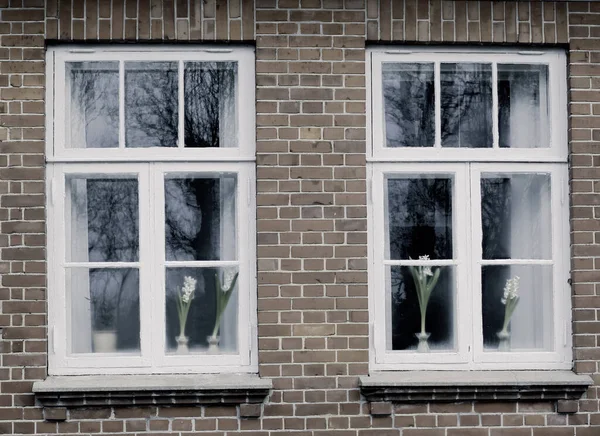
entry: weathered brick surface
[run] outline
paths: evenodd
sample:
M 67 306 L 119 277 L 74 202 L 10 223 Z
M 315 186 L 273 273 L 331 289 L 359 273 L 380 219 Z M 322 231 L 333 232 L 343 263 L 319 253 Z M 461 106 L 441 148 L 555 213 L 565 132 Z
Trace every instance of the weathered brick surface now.
M 416 405 L 394 404 L 391 416 L 373 415 L 357 390 L 357 376 L 368 373 L 368 326 L 366 260 L 366 41 L 538 44 L 568 44 L 569 52 L 573 314 L 575 369 L 600 379 L 599 261 L 600 123 L 600 2 L 385 0 L 172 0 L 0 0 L 0 329 L 0 434 L 160 434 L 362 436 L 590 436 L 600 434 L 599 390 L 595 386 L 563 415 L 553 403 L 477 403 Z M 257 218 L 260 374 L 273 379 L 275 388 L 258 419 L 239 419 L 240 415 L 256 415 L 255 410 L 232 407 L 68 409 L 66 422 L 46 421 L 31 392 L 32 382 L 46 376 L 46 333 L 44 169 L 44 39 L 67 41 L 202 41 L 255 41 L 257 64 Z

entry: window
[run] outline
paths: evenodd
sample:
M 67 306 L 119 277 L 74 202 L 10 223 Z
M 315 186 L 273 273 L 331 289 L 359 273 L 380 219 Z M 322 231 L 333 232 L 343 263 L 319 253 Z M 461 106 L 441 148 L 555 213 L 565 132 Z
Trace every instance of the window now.
M 48 50 L 48 146 L 49 348 L 49 370 L 52 375 L 119 373 L 241 372 L 256 371 L 256 343 L 254 181 L 254 55 L 251 49 L 238 48 L 210 49 L 202 47 L 173 48 L 137 46 L 115 47 L 72 46 L 52 48 Z
M 571 367 L 567 145 L 566 130 L 566 67 L 564 54 L 557 50 L 535 51 L 441 49 L 427 48 L 402 50 L 380 49 L 371 51 L 371 129 L 372 147 L 370 161 L 370 303 L 373 323 L 371 368 L 375 370 L 565 369 Z

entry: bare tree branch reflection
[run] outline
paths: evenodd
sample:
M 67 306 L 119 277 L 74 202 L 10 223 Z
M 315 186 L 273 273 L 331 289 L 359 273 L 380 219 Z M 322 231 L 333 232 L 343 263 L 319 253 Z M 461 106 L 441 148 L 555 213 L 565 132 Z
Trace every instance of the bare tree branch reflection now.
M 441 68 L 441 138 L 443 147 L 492 147 L 492 97 L 491 66 L 486 64 L 450 64 L 442 63 Z M 385 105 L 386 139 L 388 147 L 432 147 L 435 142 L 435 93 L 433 64 L 384 64 L 383 79 L 383 89 Z
M 71 147 L 95 148 L 118 147 L 119 109 L 119 71 L 117 62 L 74 62 L 69 64 L 68 72 L 70 79 L 71 101 Z

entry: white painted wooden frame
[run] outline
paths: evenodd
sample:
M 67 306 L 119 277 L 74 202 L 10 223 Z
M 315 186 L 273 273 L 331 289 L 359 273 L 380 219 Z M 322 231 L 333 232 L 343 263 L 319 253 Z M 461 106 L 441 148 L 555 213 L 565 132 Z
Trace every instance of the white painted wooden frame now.
M 392 47 L 372 49 L 368 53 L 370 67 L 367 71 L 368 140 L 367 159 L 369 221 L 368 225 L 369 263 L 369 309 L 371 322 L 369 368 L 374 371 L 407 370 L 507 370 L 570 369 L 572 365 L 571 306 L 569 279 L 569 229 L 566 58 L 562 50 L 469 49 L 442 47 Z M 483 351 L 482 337 L 480 266 L 487 261 L 481 261 L 481 219 L 480 176 L 482 172 L 523 173 L 546 173 L 551 175 L 551 192 L 552 258 L 544 261 L 526 260 L 514 263 L 549 264 L 553 267 L 553 344 L 553 351 L 501 353 Z M 386 244 L 385 177 L 405 174 L 453 174 L 455 182 L 453 188 L 453 221 L 454 263 L 456 267 L 456 289 L 457 349 L 452 352 L 419 353 L 412 351 L 394 351 L 386 349 L 386 324 L 389 319 L 389 308 L 386 299 L 386 284 L 385 264 L 411 264 L 407 261 L 391 262 L 385 257 L 384 248 Z M 441 148 L 441 124 L 439 86 L 441 62 L 464 63 L 487 63 L 492 65 L 493 87 L 493 148 Z M 382 62 L 433 63 L 435 68 L 436 93 L 435 108 L 435 143 L 433 147 L 388 148 L 384 146 L 385 140 L 382 82 Z M 517 149 L 499 149 L 498 119 L 497 64 L 548 64 L 549 146 L 545 148 Z M 436 261 L 429 265 L 442 265 L 445 261 Z
M 369 161 L 458 161 L 521 161 L 544 162 L 565 162 L 568 154 L 566 121 L 567 117 L 567 97 L 566 58 L 564 52 L 560 50 L 529 51 L 502 49 L 469 50 L 457 48 L 419 48 L 400 50 L 382 48 L 370 51 L 371 61 L 371 79 L 372 119 L 371 146 L 369 150 Z M 454 148 L 441 146 L 440 79 L 440 63 L 475 63 L 491 65 L 493 82 L 492 90 L 493 102 L 492 114 L 493 120 L 493 146 L 489 148 Z M 394 63 L 427 63 L 434 64 L 435 72 L 435 144 L 431 147 L 386 147 L 384 103 L 382 84 L 382 64 L 387 62 Z M 550 131 L 548 148 L 499 148 L 498 120 L 498 96 L 496 82 L 498 64 L 539 64 L 548 66 L 549 114 Z
M 51 92 L 47 92 L 47 107 L 52 110 L 53 117 L 48 117 L 47 161 L 52 162 L 85 161 L 185 161 L 189 160 L 234 161 L 255 160 L 254 145 L 255 119 L 254 115 L 255 87 L 254 80 L 255 76 L 254 55 L 253 49 L 245 47 L 239 48 L 177 47 L 177 49 L 167 49 L 156 46 L 119 46 L 88 48 L 73 46 L 49 48 L 47 55 L 47 83 L 52 83 Z M 124 65 L 126 61 L 143 62 L 178 62 L 178 90 L 179 112 L 178 127 L 179 134 L 177 147 L 125 148 L 125 118 Z M 238 147 L 184 148 L 184 77 L 183 64 L 189 61 L 204 62 L 236 62 L 237 67 L 235 106 L 238 125 Z M 69 84 L 66 75 L 66 62 L 113 61 L 119 63 L 119 148 L 68 148 L 68 138 L 69 133 L 67 116 L 70 100 L 67 96 Z
M 248 48 L 177 47 L 177 50 L 156 46 L 135 45 L 91 48 L 72 46 L 49 49 L 47 55 L 47 191 L 49 369 L 50 375 L 186 373 L 226 373 L 257 372 L 256 286 L 255 195 L 254 52 Z M 185 61 L 230 61 L 238 63 L 236 106 L 238 125 L 237 147 L 215 149 L 157 148 L 124 149 L 124 130 L 120 134 L 120 147 L 111 149 L 70 149 L 65 147 L 65 60 L 118 60 L 121 64 L 125 60 L 174 60 L 181 64 Z M 173 356 L 165 353 L 165 265 L 178 262 L 165 262 L 164 189 L 164 175 L 172 173 L 219 176 L 224 173 L 235 174 L 237 179 L 236 198 L 236 257 L 234 261 L 186 262 L 191 266 L 221 266 L 236 265 L 239 269 L 237 312 L 237 353 L 212 355 L 200 353 Z M 130 177 L 138 180 L 140 257 L 138 262 L 103 262 L 100 266 L 129 267 L 139 268 L 140 285 L 140 352 L 107 354 L 93 353 L 71 354 L 69 309 L 65 285 L 65 272 L 68 267 L 96 265 L 89 262 L 66 262 L 66 206 L 69 200 L 66 196 L 65 183 L 68 175 L 91 177 L 106 175 Z M 182 133 L 183 100 L 179 100 L 180 140 Z M 180 70 L 180 98 L 182 93 L 182 70 Z M 123 94 L 119 105 L 123 108 Z M 121 129 L 124 122 L 121 114 Z

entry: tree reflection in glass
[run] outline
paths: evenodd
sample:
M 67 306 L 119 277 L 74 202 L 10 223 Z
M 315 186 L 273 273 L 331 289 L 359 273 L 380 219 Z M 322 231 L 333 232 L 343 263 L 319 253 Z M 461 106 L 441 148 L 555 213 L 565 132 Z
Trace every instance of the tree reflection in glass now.
M 435 109 L 434 86 L 434 64 L 383 63 L 382 67 L 385 116 L 386 147 L 432 147 L 435 142 Z
M 165 180 L 165 244 L 167 261 L 220 261 L 237 259 L 235 202 L 237 185 L 237 179 L 235 174 L 205 175 L 170 174 Z M 179 326 L 176 303 L 177 293 L 187 275 L 197 281 L 195 296 L 191 301 L 185 334 L 189 337 L 189 349 L 193 352 L 206 347 L 208 338 L 214 330 L 217 313 L 217 287 L 216 273 L 222 270 L 218 268 L 192 267 L 167 267 L 166 272 L 166 346 L 168 352 L 175 352 Z M 220 339 L 220 350 L 225 351 L 233 351 L 237 349 L 237 294 L 235 290 L 221 320 Z
M 391 176 L 387 179 L 386 200 L 386 258 L 393 260 L 420 260 L 420 264 L 432 266 L 429 259 L 424 260 L 427 255 L 432 261 L 453 258 L 452 224 L 452 197 L 453 181 L 451 177 L 437 176 L 422 176 L 408 175 L 403 178 Z M 393 350 L 415 350 L 418 342 L 415 334 L 421 331 L 421 319 L 417 289 L 409 266 L 389 266 L 387 281 L 391 308 L 390 328 L 388 332 L 388 346 Z M 427 307 L 427 321 L 425 329 L 430 334 L 429 343 L 431 351 L 454 349 L 454 307 L 455 303 L 454 268 L 450 266 L 439 266 L 439 279 L 431 294 Z
M 441 138 L 443 147 L 458 147 L 489 148 L 493 146 L 492 97 L 492 68 L 490 64 L 466 64 L 441 63 Z
M 68 143 L 71 148 L 106 148 L 119 146 L 119 67 L 118 62 L 67 62 L 66 67 L 66 72 L 69 82 L 70 96 L 67 100 L 70 104 L 67 120 L 67 124 L 70 128 L 70 139 Z
M 184 123 L 186 147 L 236 147 L 237 131 L 237 126 L 235 106 L 237 63 L 231 62 L 186 62 L 184 72 L 185 106 L 185 118 Z
M 428 255 L 433 259 L 451 259 L 453 255 L 452 248 L 452 178 L 427 178 L 388 178 L 387 183 L 387 214 L 388 250 L 390 259 L 417 259 L 423 255 Z
M 101 264 L 93 268 L 83 267 L 69 267 L 66 274 L 67 294 L 70 300 L 71 311 L 70 315 L 72 352 L 112 352 L 132 350 L 139 350 L 139 268 L 128 267 L 118 268 L 100 266 L 106 262 L 135 262 L 139 260 L 139 225 L 138 180 L 131 178 L 88 178 L 81 176 L 68 176 L 66 188 L 68 196 L 66 215 L 71 236 L 66 243 L 66 257 L 68 262 L 88 263 L 93 262 Z M 108 344 L 106 337 L 112 337 Z
M 125 62 L 125 107 L 126 147 L 176 147 L 178 135 L 178 65 L 174 62 Z

